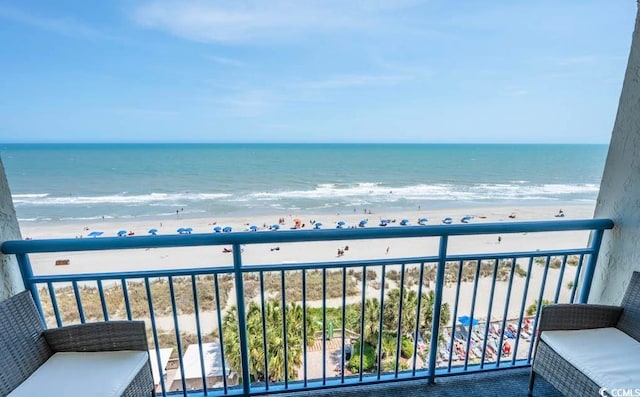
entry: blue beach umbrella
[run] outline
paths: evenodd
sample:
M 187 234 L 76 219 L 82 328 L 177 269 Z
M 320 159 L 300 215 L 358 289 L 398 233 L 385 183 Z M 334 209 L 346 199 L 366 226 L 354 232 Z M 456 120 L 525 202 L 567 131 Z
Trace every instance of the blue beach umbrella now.
M 400 225 L 401 225 L 405 226 L 409 224 L 409 220 L 410 219 L 404 218 L 400 221 Z
M 156 234 L 157 236 L 158 230 L 155 228 L 153 228 L 149 230 L 148 233 L 155 236 Z
M 222 230 L 222 232 L 226 233 L 231 232 L 232 232 L 232 227 L 228 226 L 225 226 Z
M 418 219 L 418 223 L 421 225 L 423 225 L 427 223 L 428 222 L 428 218 L 424 217 L 422 217 Z
M 215 226 L 213 229 L 214 232 L 218 233 L 222 231 L 222 227 L 219 226 Z
M 468 216 L 464 216 L 461 218 L 461 222 L 464 223 L 468 223 L 472 218 L 473 217 L 466 215 Z
M 185 228 L 181 227 L 177 229 L 176 232 L 180 234 L 185 234 Z
M 119 230 L 117 233 L 118 236 L 121 237 L 127 235 L 128 231 L 123 229 L 124 230 Z
M 388 224 L 388 220 L 384 219 L 381 219 L 379 225 L 379 226 L 384 227 L 386 227 Z
M 368 220 L 367 219 L 364 219 L 360 220 L 360 221 L 358 225 L 360 227 L 365 227 L 365 226 L 368 222 Z
M 320 229 L 323 225 L 323 223 L 321 222 L 315 222 L 314 225 L 314 229 Z
M 280 226 L 279 224 L 274 224 L 270 227 L 272 231 L 273 230 L 277 230 L 281 227 Z
M 259 228 L 255 225 L 252 225 L 248 227 L 249 231 L 257 231 L 258 229 Z
M 187 234 L 191 234 L 193 232 L 193 228 L 189 227 L 185 228 L 184 227 L 184 232 Z
M 101 231 L 93 231 L 88 234 L 88 237 L 97 237 L 102 235 L 104 233 Z
M 337 228 L 343 228 L 346 224 L 346 222 L 342 220 L 341 220 L 337 222 Z
M 445 224 L 451 224 L 453 221 L 454 220 L 450 217 L 446 217 L 442 219 L 442 223 Z
M 464 326 L 469 327 L 470 323 L 472 327 L 478 325 L 478 320 L 474 318 L 470 318 L 469 316 L 465 315 L 458 317 L 458 322 Z

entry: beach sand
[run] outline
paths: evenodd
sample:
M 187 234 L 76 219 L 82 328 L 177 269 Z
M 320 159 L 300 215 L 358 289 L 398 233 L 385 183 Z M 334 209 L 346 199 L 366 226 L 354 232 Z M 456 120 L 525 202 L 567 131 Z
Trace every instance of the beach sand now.
M 534 206 L 521 208 L 505 207 L 472 208 L 431 211 L 426 210 L 400 213 L 384 212 L 365 214 L 360 211 L 340 214 L 315 214 L 261 215 L 243 218 L 186 218 L 179 217 L 157 220 L 101 220 L 83 223 L 75 222 L 25 222 L 20 225 L 23 238 L 37 239 L 86 237 L 91 231 L 102 231 L 104 236 L 116 237 L 118 230 L 132 231 L 137 235 L 148 235 L 147 231 L 155 227 L 160 235 L 175 234 L 179 227 L 192 227 L 194 233 L 211 233 L 214 226 L 231 226 L 234 232 L 246 230 L 249 225 L 257 225 L 260 232 L 268 232 L 263 227 L 278 223 L 278 218 L 284 218 L 285 224 L 281 226 L 281 230 L 293 228 L 295 218 L 300 218 L 306 229 L 311 228 L 310 220 L 322 221 L 324 229 L 336 227 L 336 222 L 343 220 L 348 226 L 357 225 L 361 219 L 369 219 L 367 227 L 377 226 L 381 218 L 396 219 L 387 227 L 398 227 L 401 219 L 408 218 L 414 226 L 419 218 L 425 216 L 429 218 L 427 225 L 440 225 L 442 217 L 449 216 L 458 224 L 463 216 L 470 215 L 474 217 L 469 223 L 522 221 L 531 220 L 559 220 L 554 215 L 560 210 L 557 206 Z M 97 252 L 63 253 L 30 255 L 35 274 L 54 274 L 201 267 L 228 265 L 232 264 L 232 255 L 223 252 L 224 246 Z M 286 263 L 317 261 L 407 257 L 437 254 L 438 238 L 417 239 L 395 239 L 321 242 L 313 243 L 279 244 L 279 250 L 272 250 L 277 244 L 246 246 L 243 256 L 243 264 Z M 467 236 L 451 237 L 449 241 L 449 253 L 472 253 L 499 252 L 576 247 L 585 247 L 589 232 L 561 232 L 524 234 Z M 593 205 L 575 206 L 562 206 L 565 217 L 560 219 L 587 219 L 593 217 Z M 69 266 L 55 266 L 56 260 L 69 259 Z M 344 256 L 337 257 L 337 248 L 350 247 Z M 515 213 L 515 220 L 508 217 Z

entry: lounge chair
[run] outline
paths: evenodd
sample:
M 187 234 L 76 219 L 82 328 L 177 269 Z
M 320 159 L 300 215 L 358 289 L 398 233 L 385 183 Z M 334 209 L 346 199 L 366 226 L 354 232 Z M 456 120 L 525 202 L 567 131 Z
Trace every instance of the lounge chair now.
M 536 341 L 537 345 L 532 367 L 529 389 L 529 396 L 533 392 L 535 376 L 540 375 L 566 396 L 589 396 L 622 395 L 623 390 L 640 390 L 640 310 L 640 272 L 634 272 L 620 306 L 613 306 L 590 304 L 566 304 L 542 306 L 539 324 L 540 337 Z
M 115 321 L 84 324 L 46 330 L 29 291 L 24 291 L 0 303 L 0 396 L 16 397 L 21 396 L 146 396 L 153 395 L 154 384 L 151 370 L 144 321 Z

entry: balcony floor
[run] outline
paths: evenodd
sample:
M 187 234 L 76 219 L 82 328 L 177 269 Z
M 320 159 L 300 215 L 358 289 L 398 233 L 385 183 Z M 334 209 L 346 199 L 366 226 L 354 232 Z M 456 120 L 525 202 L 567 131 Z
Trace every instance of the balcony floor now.
M 436 384 L 428 385 L 426 380 L 397 382 L 375 385 L 346 387 L 339 389 L 282 394 L 279 396 L 288 397 L 384 397 L 392 396 L 405 397 L 426 397 L 430 396 L 447 397 L 473 396 L 486 397 L 492 396 L 499 397 L 519 397 L 527 395 L 530 369 L 526 368 L 488 372 L 477 374 L 462 375 L 436 379 Z M 542 378 L 538 376 L 535 383 L 534 396 L 561 397 L 560 393 Z

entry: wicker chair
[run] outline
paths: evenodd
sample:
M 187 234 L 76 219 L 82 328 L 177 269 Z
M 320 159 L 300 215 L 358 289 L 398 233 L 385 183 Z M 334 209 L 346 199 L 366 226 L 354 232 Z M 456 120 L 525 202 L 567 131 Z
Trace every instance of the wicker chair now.
M 545 339 L 545 332 L 564 330 L 570 331 L 581 330 L 593 330 L 585 332 L 595 333 L 605 331 L 619 334 L 631 350 L 625 350 L 629 354 L 616 357 L 606 356 L 606 351 L 601 357 L 597 357 L 600 366 L 607 367 L 605 360 L 611 359 L 621 361 L 628 355 L 640 348 L 640 272 L 634 272 L 629 285 L 620 306 L 612 306 L 589 304 L 561 304 L 544 306 L 541 310 L 539 325 L 540 336 L 537 340 L 536 354 L 533 361 L 529 387 L 529 396 L 532 395 L 536 374 L 540 375 L 566 396 L 590 396 L 607 395 L 603 384 L 598 384 L 568 361 L 545 341 L 553 332 L 547 334 Z M 608 343 L 614 343 L 605 338 L 589 346 L 582 346 L 576 350 L 583 352 L 595 351 Z M 626 387 L 640 388 L 638 375 L 634 372 L 632 376 L 624 380 Z M 560 333 L 566 338 L 574 338 L 575 332 Z M 638 357 L 632 357 L 635 363 Z M 622 335 L 617 330 L 624 332 Z
M 77 395 L 106 396 L 114 395 L 131 396 L 146 396 L 153 395 L 154 384 L 151 371 L 144 323 L 136 321 L 117 321 L 76 325 L 46 330 L 29 291 L 24 291 L 0 303 L 0 396 L 44 395 L 49 396 L 73 396 Z

